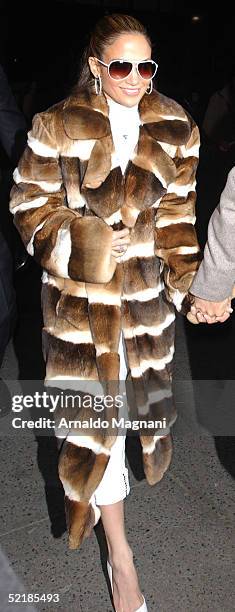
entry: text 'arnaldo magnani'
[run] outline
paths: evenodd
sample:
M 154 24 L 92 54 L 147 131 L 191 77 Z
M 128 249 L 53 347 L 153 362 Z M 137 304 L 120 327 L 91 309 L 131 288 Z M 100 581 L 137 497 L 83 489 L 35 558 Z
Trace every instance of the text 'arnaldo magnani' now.
M 8 415 L 11 425 L 11 431 L 25 432 L 34 429 L 38 435 L 56 435 L 60 437 L 66 437 L 71 430 L 75 435 L 85 431 L 90 434 L 91 430 L 107 430 L 108 434 L 113 428 L 116 433 L 122 434 L 123 429 L 133 431 L 144 430 L 150 433 L 161 430 L 163 435 L 168 433 L 166 418 L 147 417 L 146 406 L 144 412 L 136 418 L 129 414 L 127 407 L 126 391 L 115 395 L 111 394 L 94 394 L 94 393 L 58 390 L 58 388 L 47 388 L 43 387 L 41 391 L 27 388 L 25 393 L 12 393 Z

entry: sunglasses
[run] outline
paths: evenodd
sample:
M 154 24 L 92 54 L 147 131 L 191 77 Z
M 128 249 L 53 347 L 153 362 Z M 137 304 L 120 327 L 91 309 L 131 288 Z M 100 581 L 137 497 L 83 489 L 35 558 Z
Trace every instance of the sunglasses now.
M 109 76 L 114 80 L 120 81 L 128 77 L 132 71 L 134 66 L 136 69 L 138 74 L 142 79 L 147 80 L 152 79 L 156 74 L 158 68 L 158 64 L 152 60 L 135 61 L 117 60 L 113 60 L 108 64 L 105 63 L 97 58 L 95 58 L 98 62 L 107 67 Z

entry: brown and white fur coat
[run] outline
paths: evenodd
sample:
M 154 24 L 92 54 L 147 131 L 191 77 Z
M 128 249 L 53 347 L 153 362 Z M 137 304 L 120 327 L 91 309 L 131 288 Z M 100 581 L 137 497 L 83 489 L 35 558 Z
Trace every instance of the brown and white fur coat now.
M 34 117 L 32 129 L 28 135 L 28 144 L 15 172 L 10 207 L 17 227 L 28 251 L 43 268 L 42 302 L 44 319 L 43 350 L 46 363 L 46 383 L 50 385 L 65 379 L 72 388 L 74 380 L 101 381 L 109 392 L 119 375 L 119 337 L 123 329 L 133 392 L 129 415 L 147 420 L 166 419 L 168 432 L 176 417 L 171 390 L 171 366 L 173 357 L 175 308 L 180 312 L 199 262 L 199 249 L 194 227 L 195 219 L 195 180 L 199 148 L 199 133 L 196 125 L 179 104 L 154 90 L 149 96 L 145 94 L 139 104 L 141 124 L 138 143 L 123 175 L 116 161 L 108 114 L 109 110 L 105 96 L 85 92 L 71 97 Z M 90 500 L 101 479 L 108 463 L 116 432 L 109 435 L 97 429 L 78 437 L 68 435 L 62 446 L 59 462 L 59 474 L 65 490 L 65 501 L 70 547 L 76 549 L 90 532 L 100 516 Z M 151 486 L 161 479 L 171 460 L 172 444 L 170 433 L 159 439 L 159 429 L 140 433 L 144 471 Z M 130 244 L 121 262 L 117 263 L 111 252 L 112 232 L 125 227 L 130 229 Z M 105 414 L 110 418 L 116 413 L 114 408 Z

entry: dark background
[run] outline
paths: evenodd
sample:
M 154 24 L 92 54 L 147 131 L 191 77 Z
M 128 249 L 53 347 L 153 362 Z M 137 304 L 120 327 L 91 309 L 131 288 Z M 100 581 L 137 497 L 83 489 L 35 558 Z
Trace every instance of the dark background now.
M 76 81 L 79 70 L 79 62 L 81 51 L 89 38 L 89 33 L 97 19 L 105 13 L 116 12 L 129 12 L 137 17 L 147 26 L 154 44 L 153 56 L 159 64 L 157 86 L 159 90 L 181 102 L 193 115 L 200 125 L 210 94 L 225 83 L 235 65 L 234 41 L 235 21 L 233 15 L 232 2 L 225 1 L 218 3 L 205 1 L 139 0 L 116 2 L 109 0 L 89 0 L 85 2 L 74 0 L 45 0 L 30 2 L 14 2 L 5 0 L 0 3 L 0 21 L 1 25 L 0 48 L 0 59 L 21 108 L 23 103 L 29 118 L 36 112 L 44 109 L 65 96 Z

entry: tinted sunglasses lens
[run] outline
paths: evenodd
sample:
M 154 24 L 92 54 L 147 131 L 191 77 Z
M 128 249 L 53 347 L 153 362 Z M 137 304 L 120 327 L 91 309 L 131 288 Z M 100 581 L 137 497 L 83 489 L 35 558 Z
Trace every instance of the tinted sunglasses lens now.
M 111 63 L 109 67 L 109 73 L 110 77 L 116 80 L 118 80 L 126 78 L 130 73 L 132 69 L 132 64 L 129 62 L 123 61 L 125 62 L 116 61 L 111 62 Z
M 149 79 L 153 78 L 154 74 L 155 74 L 156 70 L 155 64 L 149 61 L 147 61 L 138 64 L 138 69 L 140 76 L 144 79 Z

